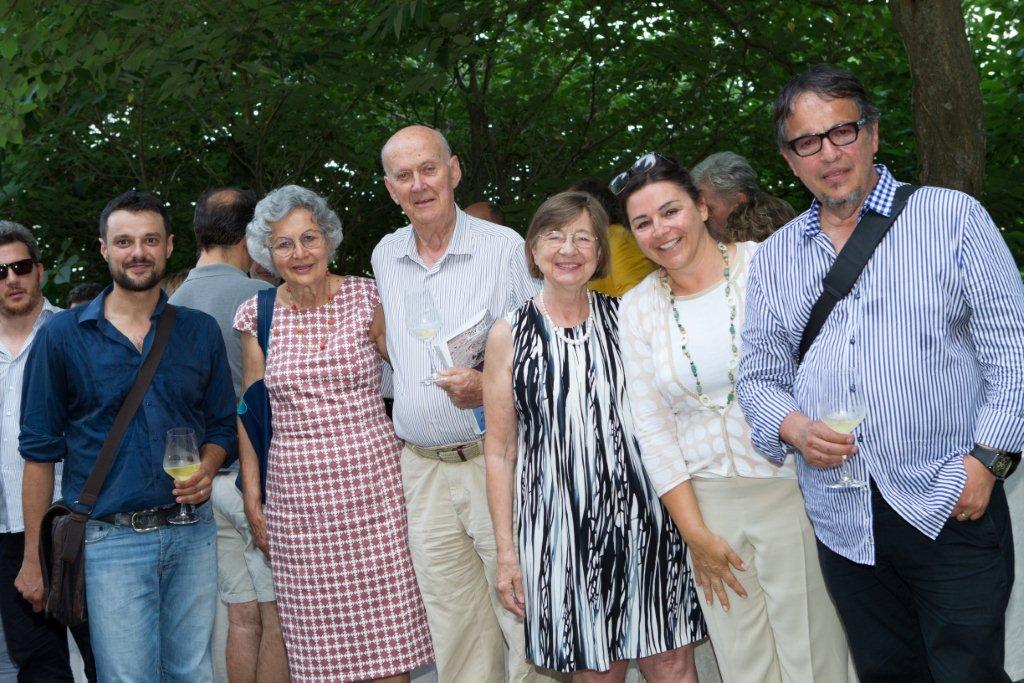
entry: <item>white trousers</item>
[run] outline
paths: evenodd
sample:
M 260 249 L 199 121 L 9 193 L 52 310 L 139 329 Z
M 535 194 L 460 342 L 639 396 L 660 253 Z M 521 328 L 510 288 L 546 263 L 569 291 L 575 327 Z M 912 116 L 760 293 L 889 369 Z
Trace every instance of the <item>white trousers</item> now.
M 725 478 L 695 478 L 691 480 L 706 526 L 727 541 L 747 566 L 747 571 L 732 570 L 748 593 L 744 600 L 727 587 L 731 609 L 725 613 L 717 599 L 709 607 L 701 590 L 697 590 L 724 683 L 773 682 L 811 683 L 855 681 L 843 628 L 824 583 L 818 561 L 816 543 L 797 482 L 793 479 Z

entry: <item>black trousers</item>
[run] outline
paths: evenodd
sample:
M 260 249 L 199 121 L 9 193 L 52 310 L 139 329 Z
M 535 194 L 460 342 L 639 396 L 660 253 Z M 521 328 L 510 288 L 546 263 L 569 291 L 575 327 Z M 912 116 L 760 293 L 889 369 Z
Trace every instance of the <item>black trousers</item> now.
M 24 553 L 24 533 L 0 533 L 0 609 L 9 655 L 19 668 L 18 683 L 42 683 L 75 682 L 72 674 L 65 625 L 35 612 L 15 588 L 14 582 L 22 564 Z M 72 634 L 81 652 L 89 681 L 96 681 L 95 666 L 89 642 L 88 622 L 72 629 Z
M 819 542 L 819 558 L 824 578 L 843 622 L 861 683 L 900 682 L 981 683 L 1010 681 L 1003 668 L 1005 613 L 1014 577 L 1013 545 L 1008 506 L 1002 482 L 996 482 L 986 514 L 974 521 L 949 520 L 934 542 L 901 518 L 872 486 L 873 529 L 876 552 L 875 566 L 861 565 L 836 554 Z

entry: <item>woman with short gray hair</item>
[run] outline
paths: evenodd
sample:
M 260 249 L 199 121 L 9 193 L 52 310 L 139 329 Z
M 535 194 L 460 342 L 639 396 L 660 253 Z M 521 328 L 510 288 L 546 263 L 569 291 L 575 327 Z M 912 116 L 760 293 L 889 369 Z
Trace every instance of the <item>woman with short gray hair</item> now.
M 430 636 L 406 541 L 407 529 L 399 461 L 401 445 L 386 414 L 380 390 L 383 348 L 383 318 L 375 282 L 366 278 L 332 274 L 327 267 L 342 239 L 341 221 L 320 195 L 291 184 L 273 191 L 258 203 L 246 233 L 250 252 L 257 263 L 284 279 L 276 294 L 267 357 L 257 342 L 257 297 L 247 300 L 237 312 L 233 326 L 242 333 L 244 386 L 263 378 L 270 397 L 273 435 L 267 460 L 265 509 L 261 504 L 259 464 L 244 429 L 239 430 L 244 505 L 258 548 L 269 554 L 292 681 L 408 679 L 408 672 L 433 660 Z

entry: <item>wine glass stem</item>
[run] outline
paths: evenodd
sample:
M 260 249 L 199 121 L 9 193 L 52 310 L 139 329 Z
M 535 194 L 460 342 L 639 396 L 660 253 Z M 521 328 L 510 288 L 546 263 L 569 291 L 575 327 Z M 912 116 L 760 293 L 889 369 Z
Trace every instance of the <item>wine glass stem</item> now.
M 851 468 L 848 457 L 843 457 L 841 469 L 841 476 L 842 480 L 847 482 L 852 480 Z
M 434 350 L 432 347 L 432 340 L 424 340 L 424 344 L 427 351 L 429 362 L 430 372 L 428 379 L 432 381 L 436 379 L 437 375 Z

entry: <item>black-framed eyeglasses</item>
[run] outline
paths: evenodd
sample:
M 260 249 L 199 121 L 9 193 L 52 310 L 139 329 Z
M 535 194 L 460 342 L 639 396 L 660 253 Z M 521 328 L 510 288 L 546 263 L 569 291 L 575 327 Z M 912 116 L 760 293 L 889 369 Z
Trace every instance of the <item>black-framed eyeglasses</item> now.
M 672 165 L 673 167 L 678 166 L 677 162 L 656 152 L 652 151 L 638 158 L 630 168 L 623 172 L 615 176 L 609 184 L 609 188 L 613 194 L 619 195 L 625 187 L 630 177 L 646 172 L 653 168 L 660 161 Z
M 6 264 L 0 264 L 0 281 L 6 280 L 8 276 L 8 272 L 12 271 L 17 275 L 21 276 L 26 275 L 32 271 L 35 263 L 31 257 Z
M 823 140 L 827 137 L 834 146 L 839 147 L 851 144 L 857 140 L 860 129 L 869 122 L 870 117 L 863 117 L 855 121 L 839 124 L 822 133 L 806 135 L 789 140 L 786 144 L 797 156 L 804 157 L 812 156 L 820 151 L 823 145 Z

